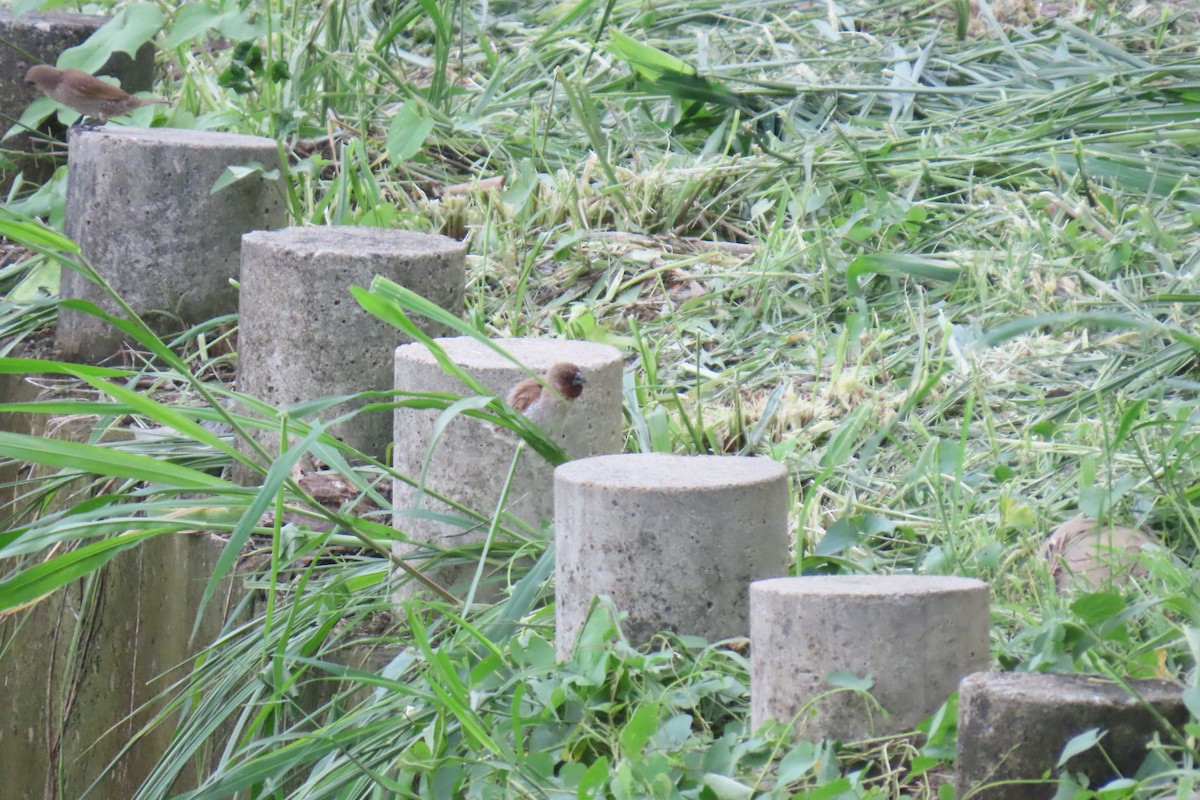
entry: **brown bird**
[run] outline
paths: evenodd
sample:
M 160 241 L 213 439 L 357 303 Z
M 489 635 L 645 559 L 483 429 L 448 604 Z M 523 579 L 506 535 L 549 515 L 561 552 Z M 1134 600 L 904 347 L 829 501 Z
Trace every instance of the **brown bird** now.
M 164 104 L 168 101 L 158 98 L 138 98 L 83 71 L 72 69 L 60 69 L 46 65 L 36 65 L 26 72 L 26 82 L 35 85 L 45 94 L 57 102 L 86 116 L 95 118 L 102 124 L 106 123 L 109 117 L 118 116 L 148 104 Z
M 1077 582 L 1093 590 L 1099 590 L 1117 578 L 1132 576 L 1145 577 L 1146 569 L 1134 559 L 1145 545 L 1158 544 L 1159 540 L 1152 532 L 1113 524 L 1103 524 L 1095 519 L 1079 515 L 1059 525 L 1042 546 L 1041 554 L 1049 563 L 1049 570 L 1059 593 L 1067 593 Z
M 586 379 L 579 367 L 569 361 L 554 364 L 542 377 L 542 383 L 533 378 L 524 379 L 512 388 L 506 398 L 506 403 L 547 432 L 552 432 L 562 422 L 571 401 L 575 400 L 582 394 Z

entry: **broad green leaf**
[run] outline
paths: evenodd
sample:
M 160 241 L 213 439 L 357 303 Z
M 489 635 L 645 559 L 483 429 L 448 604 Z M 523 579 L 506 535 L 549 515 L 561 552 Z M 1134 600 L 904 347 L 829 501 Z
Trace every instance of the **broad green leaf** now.
M 258 162 L 251 162 L 244 165 L 233 165 L 226 168 L 214 183 L 209 194 L 215 194 L 233 184 L 259 175 L 264 180 L 273 181 L 279 178 L 279 169 L 269 170 L 262 164 Z
M 183 44 L 190 42 L 209 30 L 215 28 L 222 15 L 219 11 L 206 3 L 201 2 L 185 3 L 178 8 L 171 26 L 171 30 L 164 42 L 165 49 L 173 49 Z
M 1200 686 L 1191 686 L 1183 691 L 1181 699 L 1191 714 L 1194 720 L 1200 720 Z
M 1070 604 L 1071 611 L 1083 622 L 1093 627 L 1109 621 L 1126 610 L 1126 604 L 1120 595 L 1113 592 L 1093 592 L 1081 596 Z
M 59 264 L 49 259 L 39 258 L 37 263 L 31 266 L 17 284 L 7 294 L 5 300 L 9 303 L 20 305 L 37 303 L 59 295 L 61 268 Z
M 845 798 L 858 796 L 852 791 L 852 785 L 850 779 L 846 777 L 841 777 L 806 791 L 798 797 L 802 800 L 839 800 Z
M 1056 763 L 1056 767 L 1061 768 L 1071 758 L 1097 746 L 1106 733 L 1099 728 L 1090 728 L 1071 738 L 1064 747 L 1059 759 Z
M 844 515 L 828 527 L 824 535 L 814 548 L 814 554 L 820 556 L 832 556 L 837 555 L 858 544 L 861 534 L 861 527 L 852 515 Z
M 23 14 L 41 9 L 47 0 L 12 0 L 11 7 L 12 18 L 14 22 Z
M 722 775 L 709 773 L 704 775 L 704 785 L 709 789 L 716 800 L 747 800 L 755 795 L 753 788 L 732 778 Z
M 122 52 L 132 57 L 138 49 L 162 29 L 164 19 L 159 7 L 155 3 L 141 2 L 126 6 L 82 44 L 65 50 L 58 59 L 57 66 L 61 68 L 72 68 L 94 73 L 106 64 L 113 53 Z
M 47 96 L 39 96 L 23 110 L 19 119 L 5 131 L 3 138 L 5 140 L 17 134 L 25 133 L 30 130 L 37 130 L 45 120 L 63 107 Z
M 398 164 L 411 159 L 419 153 L 426 139 L 435 126 L 435 121 L 422 113 L 421 107 L 417 102 L 410 100 L 404 104 L 391 120 L 387 133 L 387 146 L 389 157 L 393 164 Z
M 577 800 L 591 800 L 605 797 L 604 788 L 609 778 L 609 765 L 607 757 L 602 755 L 588 767 L 579 780 L 577 787 Z
M 638 707 L 620 733 L 620 741 L 622 754 L 626 759 L 636 760 L 642 758 L 642 750 L 657 728 L 659 720 L 660 710 L 659 704 L 654 702 L 647 702 Z

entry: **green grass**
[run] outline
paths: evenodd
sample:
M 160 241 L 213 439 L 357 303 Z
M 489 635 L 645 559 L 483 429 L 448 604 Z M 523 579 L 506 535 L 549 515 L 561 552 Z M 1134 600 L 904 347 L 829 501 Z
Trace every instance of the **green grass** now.
M 628 450 L 757 454 L 782 460 L 791 473 L 797 573 L 908 572 L 977 576 L 991 583 L 995 663 L 1006 669 L 1170 677 L 1195 686 L 1200 616 L 1190 571 L 1200 542 L 1196 411 L 1199 104 L 1194 43 L 1200 19 L 1186 4 L 1041 4 L 1053 17 L 994 2 L 994 20 L 964 14 L 965 3 L 630 2 L 538 4 L 329 0 L 326 4 L 257 4 L 210 21 L 232 47 L 204 47 L 204 31 L 164 8 L 159 93 L 173 99 L 155 123 L 277 136 L 289 152 L 290 209 L 296 224 L 376 224 L 465 236 L 469 246 L 466 327 L 485 336 L 549 335 L 609 342 L 625 350 Z M 226 417 L 209 330 L 159 349 L 153 364 L 108 376 L 51 366 L 98 389 L 105 407 L 41 404 L 41 413 L 100 413 L 97 425 L 168 424 L 181 435 L 153 447 L 154 476 L 135 445 L 92 443 L 97 485 L 112 501 L 53 512 L 71 470 L 20 487 L 38 518 L 0 535 L 0 557 L 29 557 L 56 542 L 79 542 L 64 573 L 29 563 L 0 582 L 5 607 L 94 569 L 122 544 L 112 534 L 198 527 L 228 531 L 234 548 L 254 533 L 274 535 L 275 561 L 258 584 L 273 600 L 263 615 L 238 623 L 176 690 L 181 734 L 140 797 L 160 797 L 210 730 L 234 723 L 237 734 L 193 797 L 549 796 L 676 797 L 937 797 L 954 736 L 944 719 L 923 736 L 820 747 L 748 729 L 746 660 L 730 649 L 674 639 L 652 654 L 621 645 L 556 666 L 550 656 L 552 594 L 536 572 L 504 606 L 469 611 L 433 603 L 407 606 L 383 639 L 408 647 L 381 676 L 338 667 L 333 656 L 357 635 L 351 622 L 388 609 L 382 520 L 324 508 L 277 467 L 257 495 L 210 484 L 219 513 L 188 512 L 193 485 L 238 456 L 198 423 Z M 1092 595 L 1058 596 L 1037 550 L 1054 525 L 1080 512 L 1156 529 L 1166 551 L 1142 555 L 1147 576 Z M 0 334 L 21 337 L 46 326 L 53 312 L 38 290 L 67 247 L 26 226 L 31 213 L 61 225 L 61 182 L 8 202 L 4 234 L 42 251 L 23 266 L 0 268 Z M 1166 750 L 1178 772 L 1116 796 L 1185 797 L 1196 778 L 1194 749 Z M 290 675 L 329 675 L 342 689 L 312 718 L 291 703 Z M 349 470 L 344 452 L 313 428 L 313 453 L 353 477 L 364 496 L 391 473 L 384 463 Z M 366 550 L 293 576 L 284 538 L 295 535 L 301 551 L 351 542 Z M 263 512 L 286 506 L 355 538 L 333 540 L 302 525 L 258 528 Z M 544 541 L 523 534 L 497 539 L 492 554 L 544 554 Z M 261 407 L 238 426 L 280 424 Z M 609 641 L 608 617 L 598 616 L 595 642 Z M 173 391 L 140 392 L 139 386 L 169 381 Z M 461 509 L 472 520 L 490 520 L 490 509 Z M 4 372 L 36 371 L 5 359 Z M 479 558 L 464 547 L 442 557 Z

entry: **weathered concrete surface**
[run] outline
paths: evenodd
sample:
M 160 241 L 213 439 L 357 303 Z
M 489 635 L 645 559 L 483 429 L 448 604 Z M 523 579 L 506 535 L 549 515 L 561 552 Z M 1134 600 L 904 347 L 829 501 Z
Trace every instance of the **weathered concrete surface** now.
M 1187 722 L 1190 716 L 1182 700 L 1182 687 L 1169 682 L 1153 680 L 1129 680 L 1133 695 L 1112 681 L 1089 676 L 1065 674 L 983 672 L 966 676 L 960 685 L 957 751 L 957 796 L 962 797 L 969 791 L 979 800 L 1048 800 L 1055 795 L 1056 764 L 1066 744 L 1077 735 L 1095 727 L 1106 732 L 1098 746 L 1072 757 L 1061 769 L 1088 776 L 1092 789 L 1119 776 L 1133 777 L 1146 754 L 1146 747 L 1156 733 L 1168 740 L 1159 718 L 1177 727 Z
M 633 644 L 645 643 L 662 630 L 716 640 L 748 634 L 747 584 L 753 580 L 787 573 L 788 566 L 787 469 L 770 459 L 727 456 L 684 456 L 660 454 L 620 454 L 584 459 L 563 465 L 555 472 L 556 598 L 556 633 L 558 658 L 569 659 L 595 596 L 606 595 L 628 616 L 621 628 Z
M 535 372 L 542 373 L 557 362 L 569 361 L 580 367 L 588 381 L 581 397 L 571 403 L 564 422 L 552 435 L 572 459 L 619 451 L 622 447 L 622 354 L 614 347 L 588 342 L 544 339 L 503 339 L 496 342 Z M 489 423 L 460 415 L 445 429 L 430 459 L 425 486 L 483 514 L 490 515 L 497 506 L 518 442 L 511 434 L 494 430 Z M 394 525 L 418 541 L 447 546 L 483 540 L 488 524 L 462 518 L 457 511 L 401 481 L 393 481 Z M 553 517 L 553 467 L 534 452 L 526 449 L 517 468 L 506 509 L 508 514 L 536 528 Z M 461 337 L 437 340 L 449 357 L 502 399 L 527 373 L 474 339 Z M 395 414 L 394 467 L 415 480 L 421 475 L 439 410 L 398 409 Z M 424 344 L 410 344 L 397 348 L 395 356 L 395 388 L 404 391 L 473 394 L 466 387 L 444 373 Z M 461 586 L 474 575 L 474 564 L 437 570 L 440 583 Z M 393 551 L 401 557 L 409 557 L 414 547 L 398 542 Z M 448 515 L 462 522 L 431 518 L 429 513 Z M 411 583 L 401 587 L 400 597 L 415 587 Z
M 820 576 L 763 580 L 750 585 L 751 723 L 756 728 L 768 720 L 795 721 L 796 730 L 806 739 L 834 738 L 847 740 L 912 729 L 946 700 L 963 676 L 986 668 L 990 663 L 988 589 L 984 582 L 965 578 L 902 575 L 898 576 Z M 828 678 L 836 672 L 848 672 L 859 678 L 872 677 L 871 695 L 888 714 L 885 719 L 873 701 L 856 691 L 835 691 Z
M 395 347 L 411 339 L 360 307 L 348 291 L 351 284 L 366 288 L 377 274 L 412 290 L 454 314 L 461 312 L 465 282 L 465 245 L 448 237 L 379 228 L 329 226 L 254 232 L 243 236 L 239 326 L 239 389 L 278 408 L 327 396 L 393 388 Z M 362 414 L 330 430 L 336 437 L 380 460 L 392 439 L 393 421 L 391 413 Z M 450 332 L 442 326 L 425 320 L 422 330 L 434 337 Z M 326 412 L 327 418 L 346 413 L 352 406 L 340 405 Z M 277 436 L 259 441 L 277 453 Z
M 54 65 L 62 52 L 81 43 L 110 20 L 103 16 L 56 12 L 29 12 L 13 20 L 10 8 L 0 8 L 0 38 L 4 43 L 0 53 L 0 115 L 7 121 L 2 124 L 5 131 L 41 93 L 36 87 L 25 83 L 24 76 L 30 67 L 40 64 Z M 0 145 L 15 162 L 0 169 L 0 189 L 7 192 L 17 172 L 23 172 L 25 180 L 41 184 L 66 160 L 50 154 L 52 150 L 63 150 L 62 146 L 28 133 L 16 133 Z M 154 48 L 153 43 L 147 43 L 138 49 L 134 59 L 123 53 L 115 53 L 96 74 L 117 78 L 124 89 L 132 93 L 150 90 L 153 82 Z M 61 140 L 66 131 L 53 115 L 44 126 L 44 133 L 54 140 Z
M 259 163 L 268 171 L 278 166 L 278 145 L 271 139 L 243 135 L 172 129 L 107 128 L 71 130 L 65 233 L 80 245 L 83 254 L 140 316 L 161 333 L 171 333 L 237 310 L 237 295 L 229 280 L 239 277 L 242 233 L 281 227 L 286 219 L 281 180 L 254 175 L 238 181 L 213 194 L 210 190 L 228 167 Z M 95 362 L 107 358 L 117 351 L 125 336 L 106 323 L 80 312 L 60 311 L 56 343 L 65 357 Z M 87 299 L 110 311 L 116 309 L 95 285 L 72 270 L 62 270 L 62 297 Z
M 158 537 L 118 556 L 97 574 L 95 582 L 77 581 L 22 613 L 0 618 L 0 641 L 7 644 L 0 657 L 0 775 L 4 776 L 4 797 L 69 799 L 77 798 L 162 706 L 152 699 L 183 675 L 199 646 L 188 642 L 200 598 L 225 542 L 205 535 L 174 534 Z M 159 759 L 170 740 L 174 727 L 168 723 L 141 737 L 94 789 L 94 797 L 130 797 Z M 227 577 L 207 610 L 195 641 L 212 641 L 241 592 L 239 583 Z

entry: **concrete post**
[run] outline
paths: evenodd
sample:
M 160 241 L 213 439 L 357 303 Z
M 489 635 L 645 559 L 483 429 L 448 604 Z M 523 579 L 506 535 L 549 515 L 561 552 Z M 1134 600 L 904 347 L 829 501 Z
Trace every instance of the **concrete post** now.
M 242 135 L 171 129 L 108 128 L 71 130 L 65 232 L 80 245 L 84 256 L 146 322 L 164 332 L 184 330 L 191 325 L 237 311 L 237 296 L 229 280 L 238 278 L 241 236 L 248 231 L 281 227 L 286 218 L 281 182 L 253 175 L 212 194 L 211 189 L 228 167 L 259 163 L 269 170 L 278 166 L 278 145 L 270 139 Z M 67 358 L 99 361 L 117 352 L 125 336 L 104 322 L 80 313 L 63 311 L 59 316 L 56 344 Z M 88 299 L 112 310 L 96 286 L 71 270 L 63 270 L 62 297 Z
M 571 362 L 579 367 L 588 381 L 580 398 L 570 402 L 565 416 L 551 435 L 573 459 L 621 450 L 623 420 L 621 397 L 623 359 L 617 348 L 589 342 L 545 339 L 503 339 L 496 342 L 533 371 L 541 374 L 558 362 Z M 497 431 L 487 422 L 460 416 L 444 431 L 428 463 L 426 487 L 488 517 L 495 511 L 519 440 L 508 432 Z M 447 547 L 484 540 L 488 525 L 462 515 L 401 481 L 393 481 L 394 525 L 417 541 Z M 553 467 L 528 448 L 520 460 L 508 497 L 507 514 L 536 529 L 553 517 Z M 449 357 L 502 399 L 527 375 L 520 368 L 471 337 L 438 339 Z M 439 410 L 397 409 L 394 419 L 394 465 L 398 471 L 417 480 L 421 474 Z M 406 391 L 472 394 L 454 378 L 445 375 L 425 345 L 416 343 L 396 348 L 395 388 Z M 438 569 L 433 576 L 445 586 L 463 588 L 475 573 L 475 564 Z M 408 559 L 417 546 L 397 542 L 393 552 Z M 417 586 L 411 582 L 402 585 L 397 597 L 404 597 Z M 485 592 L 476 598 L 490 599 L 495 592 Z
M 242 239 L 238 389 L 278 408 L 326 396 L 370 390 L 388 391 L 393 385 L 392 353 L 398 344 L 409 340 L 401 332 L 362 309 L 347 291 L 350 285 L 366 287 L 377 274 L 415 291 L 455 314 L 462 308 L 465 279 L 465 245 L 448 237 L 395 230 L 349 226 L 296 228 L 248 233 Z M 390 414 L 362 414 L 330 431 L 340 439 L 377 459 L 383 459 L 392 437 L 393 420 Z M 429 322 L 423 329 L 434 337 L 449 332 Z M 277 450 L 277 436 L 265 437 L 261 443 Z M 342 414 L 349 408 L 338 406 L 329 415 Z
M 555 475 L 556 592 L 557 652 L 560 659 L 569 659 L 595 596 L 606 595 L 628 616 L 622 629 L 632 643 L 643 644 L 662 630 L 717 640 L 748 634 L 746 586 L 752 580 L 786 573 L 789 563 L 787 474 L 783 465 L 765 458 L 647 454 L 622 454 L 579 460 L 560 466 Z
M 963 676 L 987 667 L 990 661 L 987 584 L 967 578 L 901 575 L 897 576 L 843 576 L 784 578 L 756 582 L 750 586 L 751 644 L 751 723 L 755 729 L 770 719 L 795 722 L 796 730 L 807 739 L 854 739 L 911 729 L 945 702 Z M 829 677 L 840 672 L 871 680 L 870 699 L 857 691 L 838 689 Z
M 41 94 L 36 87 L 25 83 L 24 77 L 28 69 L 39 64 L 55 65 L 60 55 L 66 50 L 82 43 L 109 21 L 108 17 L 72 13 L 29 11 L 13 21 L 11 8 L 0 9 L 0 39 L 5 43 L 0 49 L 0 117 L 5 118 L 4 129 L 20 118 L 26 107 Z M 15 164 L 0 170 L 0 189 L 7 192 L 16 173 L 23 172 L 25 180 L 40 184 L 49 178 L 63 159 L 49 156 L 47 146 L 30 132 L 21 132 L 5 140 L 0 146 L 15 156 Z M 96 74 L 118 78 L 123 89 L 132 93 L 150 90 L 153 82 L 154 46 L 147 42 L 138 49 L 134 59 L 123 53 L 115 53 Z M 45 127 L 53 139 L 60 139 L 66 131 L 52 116 Z
M 1182 698 L 1182 687 L 1163 680 L 1130 680 L 1131 693 L 1116 683 L 1092 676 L 1066 674 L 981 672 L 964 678 L 960 684 L 957 750 L 957 797 L 965 797 L 968 791 L 975 800 L 1048 800 L 1056 795 L 1056 775 L 1063 770 L 1087 776 L 1093 789 L 1119 776 L 1133 777 L 1146 755 L 1146 747 L 1157 734 L 1170 742 L 1162 720 L 1179 729 L 1191 718 Z M 1055 767 L 1066 744 L 1074 737 L 1092 728 L 1105 732 L 1098 745 L 1071 758 L 1060 768 Z

